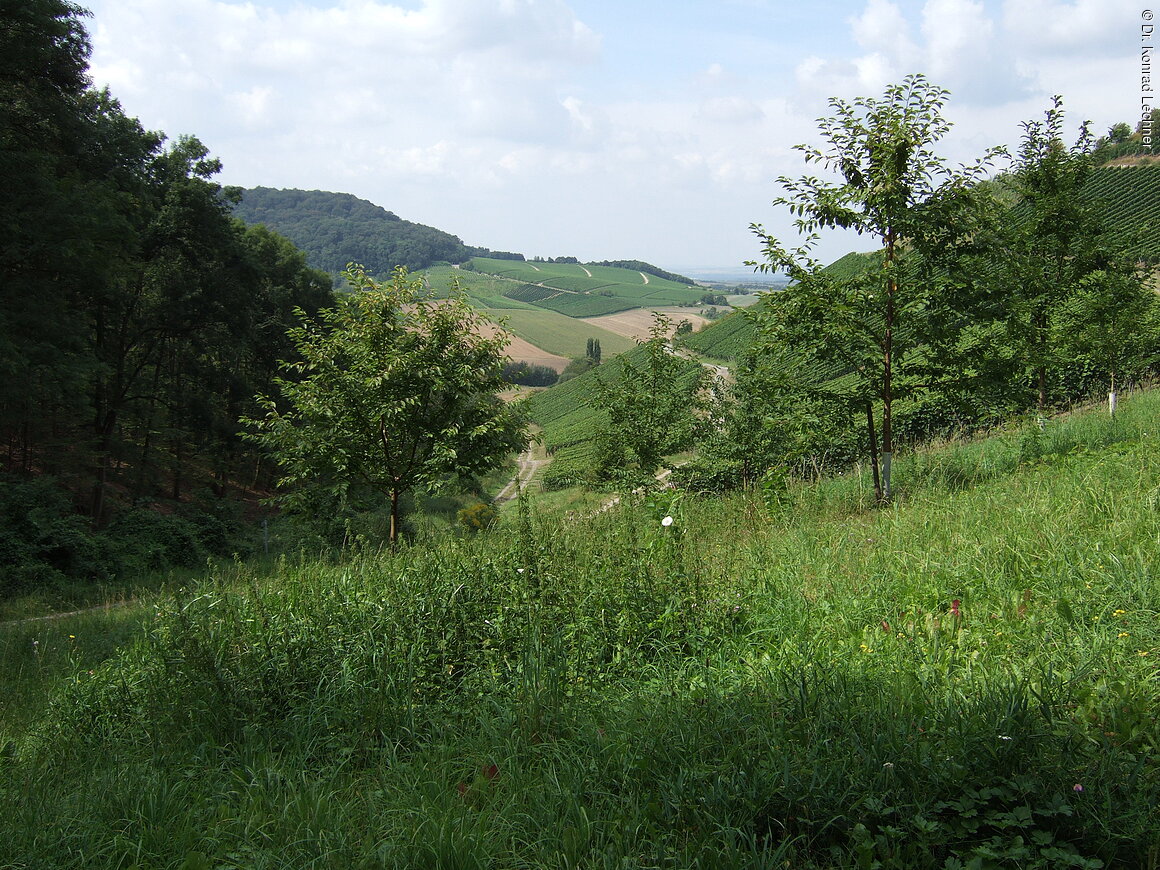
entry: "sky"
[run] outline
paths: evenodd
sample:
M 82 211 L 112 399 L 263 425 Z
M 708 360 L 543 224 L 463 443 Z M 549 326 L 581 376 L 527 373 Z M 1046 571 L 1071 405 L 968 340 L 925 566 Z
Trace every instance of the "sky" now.
M 793 146 L 822 144 L 816 119 L 829 114 L 828 99 L 878 95 L 910 73 L 921 73 L 951 92 L 944 112 L 955 126 L 938 148 L 953 163 L 971 163 L 993 145 L 1017 148 L 1023 121 L 1042 118 L 1053 94 L 1063 95 L 1069 135 L 1088 119 L 1098 135 L 1120 120 L 1136 126 L 1141 106 L 1141 55 L 1148 0 L 615 0 L 79 0 L 90 10 L 91 76 L 149 129 L 197 136 L 223 164 L 222 184 L 329 190 L 355 194 L 410 220 L 453 233 L 470 245 L 546 257 L 575 256 L 582 260 L 639 259 L 676 271 L 736 267 L 761 257 L 754 222 L 787 243 L 798 241 L 787 210 L 774 205 L 779 177 L 818 173 Z M 845 233 L 822 238 L 814 255 L 825 261 L 874 244 Z

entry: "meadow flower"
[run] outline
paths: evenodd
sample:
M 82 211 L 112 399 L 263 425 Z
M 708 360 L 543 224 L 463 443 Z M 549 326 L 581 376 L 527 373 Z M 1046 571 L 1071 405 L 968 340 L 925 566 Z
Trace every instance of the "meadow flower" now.
M 661 521 L 661 525 L 664 527 L 668 527 L 672 525 L 674 521 L 672 516 L 670 515 L 664 517 Z
M 1082 784 L 1077 783 L 1073 787 L 1073 791 L 1078 792 L 1083 792 L 1084 788 Z

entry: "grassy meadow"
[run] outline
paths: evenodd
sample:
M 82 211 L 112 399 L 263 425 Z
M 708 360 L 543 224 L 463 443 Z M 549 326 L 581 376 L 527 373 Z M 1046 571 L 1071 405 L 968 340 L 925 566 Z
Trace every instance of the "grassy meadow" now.
M 239 563 L 149 602 L 58 619 L 0 624 L 0 666 L 8 696 L 0 708 L 0 867 L 899 868 L 1160 867 L 1160 572 L 1160 392 L 1123 397 L 1116 421 L 1097 411 L 897 457 L 895 504 L 875 509 L 867 473 L 719 498 L 661 491 L 591 516 L 525 502 L 491 532 L 390 553 L 369 549 L 330 564 L 301 556 L 260 572 Z

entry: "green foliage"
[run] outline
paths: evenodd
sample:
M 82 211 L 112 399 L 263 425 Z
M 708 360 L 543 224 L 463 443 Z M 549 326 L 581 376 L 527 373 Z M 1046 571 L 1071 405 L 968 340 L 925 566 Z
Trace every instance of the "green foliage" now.
M 639 271 L 669 281 L 690 286 L 694 286 L 696 282 L 690 278 L 663 270 L 646 262 L 633 260 L 618 260 L 616 261 L 605 261 L 587 264 L 590 268 L 596 266 L 611 267 Z
M 589 356 L 571 360 L 562 373 L 560 377 L 560 382 L 566 382 L 592 370 L 596 367 L 595 363 Z
M 1119 268 L 1093 271 L 1083 276 L 1071 296 L 1062 302 L 1052 314 L 1052 343 L 1061 348 L 1061 356 L 1070 363 L 1101 374 L 1107 373 L 1109 387 L 1115 391 L 1118 376 L 1121 381 L 1142 371 L 1148 363 L 1155 363 L 1157 350 L 1155 344 L 1160 306 L 1154 293 L 1144 287 L 1138 275 L 1120 264 Z
M 1085 191 L 1092 169 L 1091 134 L 1087 124 L 1081 125 L 1075 144 L 1069 147 L 1063 141 L 1064 112 L 1058 95 L 1042 120 L 1026 122 L 1020 150 L 1009 183 L 1020 197 L 1010 220 L 1003 222 L 996 245 L 1003 313 L 1017 357 L 1035 386 L 1039 414 L 1045 413 L 1052 400 L 1051 374 L 1073 350 L 1101 358 L 1100 366 L 1115 372 L 1140 356 L 1139 349 L 1131 347 L 1132 323 L 1153 303 L 1133 263 L 1104 235 L 1101 215 Z M 1076 318 L 1099 316 L 1109 321 L 1098 336 Z M 1063 330 L 1052 326 L 1062 320 Z
M 262 397 L 265 418 L 244 420 L 253 430 L 249 437 L 270 449 L 283 469 L 280 485 L 291 488 L 283 497 L 288 506 L 306 507 L 310 489 L 322 491 L 341 508 L 360 484 L 390 497 L 391 505 L 390 541 L 399 537 L 399 497 L 417 487 L 436 489 L 449 477 L 470 476 L 494 467 L 510 452 L 525 445 L 521 421 L 495 395 L 506 386 L 502 376 L 504 337 L 484 338 L 478 330 L 482 319 L 460 296 L 438 301 L 423 294 L 421 280 L 412 280 L 404 269 L 396 270 L 391 283 L 380 285 L 353 264 L 343 276 L 355 290 L 312 320 L 300 311 L 301 324 L 289 333 L 303 361 L 284 365 L 288 377 L 276 381 L 285 403 L 285 411 L 274 398 Z
M 920 76 L 909 76 L 901 85 L 888 86 L 882 98 L 830 99 L 835 116 L 819 120 L 825 147 L 800 146 L 807 163 L 816 162 L 842 176 L 838 184 L 809 176 L 779 179 L 789 193 L 775 201 L 795 214 L 798 230 L 811 235 L 805 245 L 790 251 L 756 225 L 752 227 L 764 244 L 764 271 L 783 271 L 794 281 L 785 291 L 772 295 L 762 321 L 774 340 L 824 362 L 837 363 L 854 377 L 847 400 L 856 408 L 872 401 L 881 403 L 882 499 L 891 497 L 890 459 L 893 453 L 893 413 L 895 401 L 930 386 L 932 368 L 927 362 L 940 340 L 954 343 L 954 335 L 938 335 L 941 325 L 955 323 L 950 306 L 958 304 L 965 253 L 974 246 L 984 203 L 973 187 L 998 152 L 995 148 L 971 168 L 952 169 L 930 149 L 951 129 L 942 112 L 947 93 Z M 826 272 L 809 254 L 818 229 L 842 228 L 872 235 L 882 248 L 878 259 L 856 275 Z
M 733 312 L 695 333 L 684 337 L 680 342 L 681 346 L 687 348 L 705 356 L 724 361 L 739 359 L 754 342 L 756 332 L 751 310 L 747 309 Z
M 619 356 L 615 380 L 605 379 L 598 371 L 596 378 L 599 401 L 607 410 L 611 435 L 635 456 L 639 474 L 650 480 L 666 456 L 691 446 L 700 422 L 700 391 L 704 382 L 704 371 L 700 366 L 681 359 L 668 344 L 670 321 L 657 314 L 647 340 L 642 343 L 643 354 L 636 361 L 627 355 Z
M 183 136 L 166 143 L 162 134 L 145 131 L 107 91 L 92 90 L 86 76 L 88 41 L 80 6 L 53 0 L 35 0 L 6 9 L 0 30 L 0 173 L 5 180 L 0 277 L 6 299 L 0 318 L 0 433 L 7 447 L 3 469 L 27 477 L 43 473 L 60 488 L 59 501 L 88 516 L 87 527 L 59 548 L 45 577 L 93 581 L 146 561 L 107 543 L 106 526 L 123 525 L 127 511 L 146 504 L 170 512 L 208 485 L 219 498 L 265 483 L 255 457 L 237 437 L 237 416 L 253 409 L 252 394 L 268 387 L 280 360 L 292 353 L 284 337 L 295 305 L 311 311 L 330 300 L 330 278 L 310 270 L 291 244 L 267 231 L 248 231 L 230 216 L 236 193 L 213 181 L 220 165 L 194 136 Z M 164 519 L 135 538 L 163 536 Z M 174 539 L 182 537 L 181 519 L 174 519 Z M 101 541 L 95 550 L 79 541 Z
M 683 282 L 660 277 L 650 277 L 645 272 L 596 264 L 590 265 L 558 261 L 513 262 L 476 257 L 469 266 L 474 270 L 499 276 L 518 282 L 507 295 L 577 317 L 594 316 L 647 305 L 668 305 L 695 304 L 703 293 Z
M 591 362 L 594 367 L 600 365 L 602 357 L 602 350 L 599 338 L 593 338 L 589 337 L 587 342 L 585 358 Z
M 12 477 L 0 478 L 0 561 L 6 566 L 0 576 L 0 597 L 8 597 L 17 592 L 43 585 L 51 585 L 67 576 L 90 578 L 103 575 L 108 568 L 101 550 L 83 519 L 75 515 L 68 498 L 51 478 L 24 480 Z
M 1132 167 L 1104 167 L 1092 169 L 1083 185 L 1081 197 L 1098 211 L 1105 244 L 1115 250 L 1123 250 L 1132 260 L 1154 264 L 1160 262 L 1160 165 L 1151 164 Z
M 0 476 L 0 559 L 5 567 L 0 576 L 0 598 L 10 599 L 20 595 L 41 594 L 52 596 L 69 593 L 72 586 L 119 581 L 126 586 L 152 575 L 178 568 L 197 568 L 210 556 L 227 556 L 248 550 L 242 539 L 240 518 L 231 510 L 232 504 L 218 499 L 167 506 L 165 514 L 149 507 L 118 510 L 106 527 L 98 530 L 76 513 L 67 493 L 56 479 L 45 476 L 30 478 Z
M 750 489 L 761 482 L 784 481 L 790 472 L 800 478 L 849 465 L 860 453 L 856 445 L 847 444 L 850 428 L 849 411 L 843 402 L 827 397 L 820 384 L 826 379 L 804 360 L 787 351 L 772 352 L 767 346 L 751 349 L 732 369 L 729 383 L 718 383 L 708 417 L 712 424 L 697 442 L 697 457 L 674 472 L 674 483 L 689 490 L 720 492 L 737 488 Z
M 555 370 L 545 366 L 520 361 L 505 363 L 502 370 L 502 376 L 505 381 L 512 384 L 528 386 L 550 386 L 556 383 L 560 377 Z
M 537 514 L 525 501 L 508 531 L 351 558 L 339 564 L 286 560 L 271 577 L 236 566 L 148 606 L 1 627 L 0 808 L 6 821 L 0 864 L 181 866 L 192 855 L 214 866 L 532 866 L 803 867 L 1148 867 L 1159 847 L 1155 656 L 1160 654 L 1154 550 L 1158 396 L 1126 398 L 1119 420 L 1095 414 L 1048 422 L 1039 459 L 1020 463 L 1018 431 L 899 458 L 900 497 L 891 511 L 873 511 L 866 481 L 850 475 L 806 486 L 790 481 L 768 496 L 655 496 L 588 517 Z

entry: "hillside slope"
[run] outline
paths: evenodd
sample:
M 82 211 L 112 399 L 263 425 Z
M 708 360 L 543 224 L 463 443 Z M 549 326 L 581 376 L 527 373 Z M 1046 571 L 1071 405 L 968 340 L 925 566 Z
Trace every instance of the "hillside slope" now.
M 350 262 L 361 263 L 371 274 L 385 276 L 400 264 L 412 271 L 423 269 L 437 262 L 460 262 L 485 250 L 466 246 L 458 237 L 434 228 L 404 220 L 387 210 L 351 194 L 257 187 L 245 190 L 242 201 L 235 209 L 235 215 L 248 224 L 263 224 L 285 236 L 306 253 L 311 266 L 338 275 Z
M 435 546 L 353 554 L 342 562 L 284 559 L 270 575 L 236 565 L 172 598 L 95 615 L 0 627 L 7 693 L 1 706 L 0 865 L 18 867 L 586 867 L 751 868 L 1152 867 L 1160 850 L 1158 725 L 1160 636 L 1158 394 L 1128 396 L 1116 424 L 1098 413 L 913 456 L 898 467 L 901 500 L 889 510 L 871 510 L 866 475 L 723 499 L 660 494 L 596 516 L 516 515 L 507 527 Z M 117 653 L 97 645 L 130 617 L 147 632 Z

